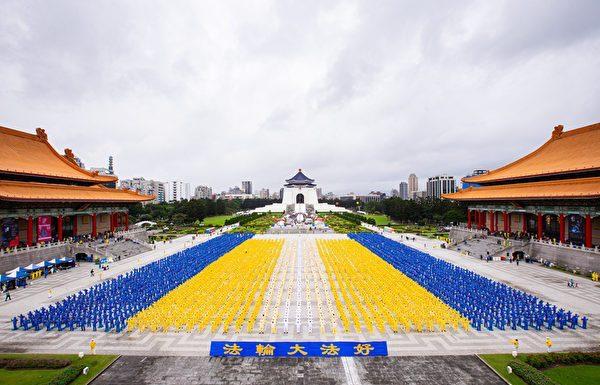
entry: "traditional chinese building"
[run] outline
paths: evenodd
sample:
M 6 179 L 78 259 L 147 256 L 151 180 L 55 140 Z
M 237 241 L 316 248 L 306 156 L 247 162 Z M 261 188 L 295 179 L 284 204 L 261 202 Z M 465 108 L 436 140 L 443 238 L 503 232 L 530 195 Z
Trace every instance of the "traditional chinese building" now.
M 281 190 L 282 199 L 282 203 L 276 203 L 255 209 L 256 212 L 284 212 L 288 214 L 295 213 L 300 213 L 302 214 L 318 212 L 342 212 L 347 211 L 345 208 L 319 202 L 315 180 L 308 177 L 299 169 L 297 173 L 289 179 L 286 179 L 284 186 Z
M 562 124 L 555 127 L 550 139 L 535 151 L 511 163 L 483 174 L 463 178 L 464 182 L 476 185 L 451 194 L 445 194 L 444 198 L 468 203 L 468 215 L 467 228 L 488 229 L 491 233 L 499 232 L 510 233 L 523 233 L 541 240 L 546 239 L 561 243 L 572 243 L 590 248 L 600 244 L 600 123 L 564 132 Z
M 105 187 L 116 182 L 117 178 L 111 175 L 103 175 L 83 169 L 77 165 L 73 152 L 69 149 L 65 149 L 64 154 L 59 154 L 50 144 L 44 130 L 39 128 L 32 134 L 0 126 L 0 206 L 1 242 L 2 248 L 33 245 L 42 242 L 61 241 L 69 237 L 88 235 L 95 237 L 102 233 L 128 229 L 128 210 L 131 205 L 155 198 L 130 191 Z

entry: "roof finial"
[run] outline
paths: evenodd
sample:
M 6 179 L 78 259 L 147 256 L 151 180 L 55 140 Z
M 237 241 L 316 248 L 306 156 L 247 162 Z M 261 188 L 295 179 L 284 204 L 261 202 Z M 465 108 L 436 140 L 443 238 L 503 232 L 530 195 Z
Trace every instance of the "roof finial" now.
M 302 172 L 302 169 L 300 168 L 297 170 L 300 172 Z
M 552 139 L 557 139 L 562 135 L 563 131 L 563 125 L 558 125 L 554 127 L 554 129 L 552 133 Z
M 37 128 L 36 129 L 36 133 L 38 137 L 39 138 L 44 141 L 47 141 L 47 135 L 44 129 L 39 127 Z

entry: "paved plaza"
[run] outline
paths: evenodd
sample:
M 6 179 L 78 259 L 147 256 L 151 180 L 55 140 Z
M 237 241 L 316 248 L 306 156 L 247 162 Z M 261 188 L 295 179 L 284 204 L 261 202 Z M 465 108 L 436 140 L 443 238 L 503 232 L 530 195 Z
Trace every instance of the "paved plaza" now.
M 443 385 L 500 385 L 506 383 L 475 356 L 392 357 L 347 358 L 230 358 L 123 356 L 93 382 L 93 385 L 113 385 L 117 384 L 138 385 L 162 385 L 199 384 L 211 385 L 230 384 L 287 384 L 332 385 L 342 384 L 357 385 L 363 384 L 382 385 L 390 384 Z
M 191 236 L 182 237 L 170 243 L 158 244 L 156 249 L 133 258 L 111 264 L 111 268 L 101 276 L 89 277 L 89 264 L 35 281 L 25 289 L 13 291 L 13 301 L 0 303 L 0 351 L 7 352 L 71 353 L 87 351 L 90 338 L 96 339 L 98 353 L 105 353 L 140 356 L 208 356 L 211 340 L 250 341 L 323 341 L 328 340 L 351 341 L 387 341 L 389 354 L 395 356 L 428 355 L 467 355 L 477 353 L 511 352 L 510 338 L 519 338 L 522 352 L 545 351 L 545 338 L 550 335 L 557 350 L 597 348 L 600 340 L 600 330 L 597 323 L 600 318 L 600 291 L 595 282 L 577 277 L 579 288 L 568 288 L 566 283 L 570 275 L 536 265 L 522 264 L 518 266 L 504 262 L 487 262 L 449 250 L 438 248 L 439 242 L 423 238 L 406 242 L 410 246 L 428 252 L 434 256 L 533 294 L 547 301 L 589 317 L 590 326 L 587 330 L 575 329 L 545 331 L 523 330 L 465 331 L 393 333 L 389 328 L 382 332 L 378 330 L 343 333 L 339 320 L 328 319 L 328 308 L 331 304 L 331 295 L 322 281 L 322 264 L 317 254 L 316 239 L 345 239 L 346 235 L 334 234 L 313 235 L 260 235 L 255 238 L 284 238 L 285 244 L 266 293 L 273 300 L 265 302 L 256 324 L 263 325 L 264 334 L 241 332 L 224 334 L 221 330 L 214 332 L 139 332 L 107 333 L 100 331 L 13 331 L 10 318 L 17 314 L 48 305 L 93 284 L 155 260 L 207 239 L 205 235 L 193 241 Z M 320 316 L 317 310 L 319 302 L 326 311 Z M 306 299 L 306 288 L 310 290 L 310 300 Z M 328 327 L 335 322 L 335 333 Z M 395 239 L 400 239 L 400 235 L 389 235 Z M 50 289 L 52 298 L 47 294 Z

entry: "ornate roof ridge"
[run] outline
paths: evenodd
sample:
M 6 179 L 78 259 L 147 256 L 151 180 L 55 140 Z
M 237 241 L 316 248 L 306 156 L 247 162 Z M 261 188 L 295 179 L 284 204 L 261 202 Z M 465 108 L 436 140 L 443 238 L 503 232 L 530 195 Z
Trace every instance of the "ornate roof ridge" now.
M 551 138 L 535 150 L 523 156 L 512 162 L 481 175 L 470 176 L 462 178 L 462 181 L 470 183 L 484 183 L 510 180 L 549 175 L 564 174 L 574 172 L 600 169 L 600 163 L 593 167 L 588 167 L 577 164 L 573 167 L 566 166 L 560 169 L 548 170 L 547 172 L 537 171 L 529 171 L 525 170 L 520 173 L 513 170 L 512 175 L 498 176 L 500 173 L 520 165 L 537 156 L 543 155 L 545 150 L 552 145 L 556 146 L 558 143 L 562 143 L 563 139 L 582 140 L 575 138 L 579 135 L 591 133 L 596 131 L 600 132 L 600 123 L 593 124 L 566 131 L 562 125 L 555 126 L 552 132 Z M 600 159 L 600 150 L 598 150 L 598 156 Z
M 79 167 L 73 160 L 67 157 L 73 154 L 71 150 L 65 149 L 65 155 L 59 154 L 49 142 L 46 132 L 43 128 L 37 128 L 35 134 L 25 132 L 2 126 L 0 126 L 0 134 L 16 137 L 26 140 L 38 142 L 43 144 L 52 156 L 78 173 L 82 174 L 79 178 L 76 174 L 72 175 L 66 175 L 47 173 L 42 173 L 28 172 L 24 170 L 5 168 L 2 171 L 13 174 L 20 174 L 54 178 L 58 179 L 77 180 L 89 182 L 96 182 L 100 183 L 115 182 L 119 179 L 113 176 L 98 175 L 92 172 Z

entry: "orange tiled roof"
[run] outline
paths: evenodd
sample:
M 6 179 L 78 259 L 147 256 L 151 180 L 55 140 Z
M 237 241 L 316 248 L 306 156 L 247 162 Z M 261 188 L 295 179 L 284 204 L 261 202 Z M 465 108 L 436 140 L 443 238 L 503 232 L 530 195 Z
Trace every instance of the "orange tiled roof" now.
M 552 138 L 539 148 L 533 152 L 515 161 L 500 168 L 493 170 L 486 174 L 463 178 L 465 182 L 482 183 L 524 178 L 528 177 L 549 175 L 564 174 L 583 171 L 600 170 L 600 123 L 595 124 L 564 132 L 562 130 L 562 126 L 555 127 Z
M 553 199 L 585 199 L 600 198 L 600 177 L 594 177 L 592 178 L 583 178 L 563 180 L 534 182 L 488 186 L 476 187 L 470 187 L 451 194 L 444 194 L 443 198 L 460 201 L 513 200 L 530 200 Z
M 76 164 L 57 152 L 48 142 L 44 129 L 37 129 L 37 135 L 27 133 L 0 126 L 0 172 L 72 180 L 100 183 L 104 183 L 118 180 L 113 176 L 103 176 L 80 168 Z M 72 156 L 69 149 L 67 153 Z
M 46 202 L 50 201 L 71 202 L 116 202 L 133 203 L 152 200 L 154 196 L 141 195 L 135 192 L 126 190 L 108 188 L 102 185 L 84 186 L 79 186 L 30 182 L 12 181 L 0 180 L 0 200 L 9 201 L 41 201 Z

